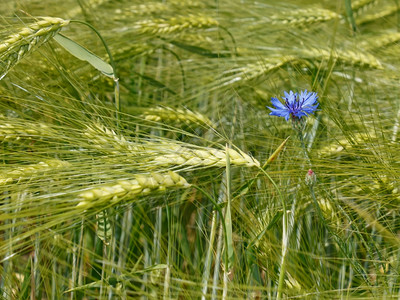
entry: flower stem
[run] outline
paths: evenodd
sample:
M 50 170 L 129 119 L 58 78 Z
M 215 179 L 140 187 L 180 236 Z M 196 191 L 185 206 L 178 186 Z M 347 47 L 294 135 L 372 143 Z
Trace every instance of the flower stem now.
M 300 120 L 292 119 L 292 126 L 294 131 L 297 132 L 298 136 L 301 146 L 303 152 L 309 166 L 311 169 L 312 164 L 309 156 L 308 151 L 305 145 L 303 133 L 304 125 L 305 125 L 304 122 L 302 122 L 301 118 Z

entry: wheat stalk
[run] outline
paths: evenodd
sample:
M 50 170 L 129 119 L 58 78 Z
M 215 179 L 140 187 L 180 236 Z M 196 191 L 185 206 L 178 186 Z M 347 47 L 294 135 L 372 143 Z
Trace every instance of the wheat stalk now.
M 202 166 L 209 167 L 213 166 L 222 167 L 226 166 L 226 151 L 206 147 L 202 147 L 186 144 L 182 146 L 177 143 L 168 142 L 160 140 L 159 142 L 150 142 L 136 143 L 130 142 L 122 136 L 118 135 L 113 131 L 99 124 L 88 126 L 84 135 L 90 139 L 94 147 L 106 153 L 120 156 L 124 155 L 126 159 L 138 158 L 140 155 L 142 160 L 147 161 L 146 163 L 152 163 L 156 166 L 161 166 L 166 167 L 175 165 L 184 166 Z M 243 152 L 239 150 L 228 149 L 231 164 L 236 165 L 241 165 L 251 167 L 261 165 L 258 161 Z
M 374 195 L 381 195 L 385 197 L 391 198 L 395 198 L 397 203 L 398 200 L 400 200 L 399 189 L 398 183 L 394 180 L 390 178 L 385 174 L 375 175 L 377 177 L 372 179 L 374 180 L 368 182 L 368 189 L 370 189 Z M 357 193 L 365 193 L 365 188 L 363 189 L 359 187 L 361 186 L 357 186 L 355 187 L 354 188 L 354 192 Z
M 133 15 L 137 16 L 138 15 L 142 16 L 143 15 L 149 15 L 155 13 L 160 13 L 169 10 L 169 6 L 164 3 L 150 2 L 151 3 L 141 4 L 137 4 L 129 6 L 125 6 L 124 8 L 118 8 L 114 11 L 116 20 L 120 21 L 123 19 L 132 19 Z
M 148 175 L 134 175 L 132 180 L 117 180 L 116 182 L 94 187 L 92 187 L 81 193 L 77 197 L 78 202 L 77 207 L 85 209 L 111 201 L 112 204 L 122 200 L 122 198 L 130 198 L 137 197 L 158 191 L 163 191 L 169 188 L 181 188 L 179 187 L 188 188 L 190 186 L 185 179 L 175 172 L 170 171 L 163 174 L 159 173 L 155 173 Z
M 214 166 L 219 167 L 225 167 L 227 163 L 226 160 L 226 153 L 224 150 L 220 150 L 203 147 L 199 147 L 199 149 L 184 147 L 177 144 L 168 143 L 152 144 L 153 152 L 160 151 L 165 154 L 154 156 L 152 160 L 156 165 L 165 167 L 173 165 L 188 166 L 201 166 L 210 167 Z M 233 165 L 240 165 L 250 167 L 259 167 L 260 165 L 257 160 L 239 150 L 228 149 L 228 153 L 230 158 L 230 163 Z
M 84 3 L 84 4 L 88 10 L 89 9 L 93 10 L 99 6 L 106 2 L 108 2 L 108 0 L 86 0 Z M 82 13 L 82 9 L 81 5 L 78 5 L 78 6 L 72 9 L 65 14 L 71 19 Z
M 26 27 L 14 34 L 9 36 L 4 40 L 0 42 L 0 79 L 2 79 L 12 67 L 16 65 L 21 59 L 36 48 L 45 43 L 62 29 L 61 28 L 69 24 L 69 21 L 58 18 L 46 17 L 41 17 L 41 20 Z
M 396 13 L 399 9 L 400 8 L 396 5 L 389 5 L 384 7 L 377 12 L 371 14 L 365 15 L 356 19 L 356 23 L 360 25 L 365 23 L 372 22 L 378 19 L 389 16 Z
M 301 56 L 287 55 L 283 55 L 279 57 L 272 57 L 261 60 L 256 63 L 252 63 L 242 67 L 232 69 L 224 72 L 218 82 L 218 87 L 240 83 L 244 80 L 251 80 L 263 75 L 277 70 L 290 63 L 307 63 L 306 60 L 328 61 L 332 58 L 337 61 L 349 65 L 356 65 L 379 69 L 382 69 L 382 65 L 372 54 L 340 49 L 332 51 L 319 48 L 309 48 L 300 50 Z
M 392 44 L 397 43 L 400 39 L 400 33 L 396 32 L 389 32 L 391 33 L 386 33 L 381 35 L 370 38 L 361 42 L 361 46 L 365 49 L 367 50 L 381 48 L 385 47 Z
M 206 5 L 206 3 L 202 1 L 194 0 L 171 0 L 167 2 L 174 6 L 180 8 L 184 7 L 193 8 L 204 8 Z
M 179 124 L 184 124 L 189 125 L 193 123 L 198 124 L 205 125 L 210 127 L 214 127 L 214 124 L 205 116 L 197 112 L 193 112 L 188 109 L 183 109 L 167 107 L 157 107 L 148 109 L 142 113 L 141 117 L 142 117 L 146 120 L 158 122 L 167 122 Z
M 243 80 L 251 80 L 260 76 L 277 70 L 286 64 L 298 60 L 296 57 L 288 55 L 289 56 L 282 56 L 274 58 L 267 58 L 260 61 L 256 63 L 251 63 L 246 65 L 242 67 L 236 68 L 226 71 L 222 75 L 222 77 L 218 83 L 219 86 L 224 86 L 239 82 Z
M 352 65 L 357 65 L 363 67 L 367 67 L 379 69 L 382 69 L 382 65 L 373 55 L 369 53 L 349 50 L 344 50 L 338 49 L 330 51 L 325 49 L 317 48 L 308 48 L 302 51 L 304 56 L 304 58 L 308 58 L 313 60 L 315 59 L 323 61 L 329 61 L 331 58 L 335 60 L 344 64 L 354 66 Z
M 320 149 L 318 152 L 320 156 L 329 156 L 336 155 L 342 152 L 343 150 L 353 148 L 354 145 L 363 144 L 376 138 L 377 137 L 373 134 L 358 133 L 353 135 L 351 139 L 351 140 L 345 138 L 335 141 L 332 143 Z
M 161 19 L 144 20 L 137 22 L 132 27 L 136 29 L 141 33 L 154 34 L 167 34 L 179 32 L 191 28 L 206 28 L 215 27 L 219 25 L 218 21 L 210 17 L 199 15 L 193 15 L 189 14 L 191 15 L 185 16 L 174 17 L 167 20 Z
M 179 8 L 186 7 L 203 7 L 202 2 L 192 1 L 168 1 L 168 3 L 151 2 L 143 4 L 135 4 L 130 6 L 126 6 L 122 8 L 118 8 L 114 11 L 115 15 L 114 19 L 119 21 L 119 22 L 123 19 L 132 19 L 133 16 L 139 16 L 155 14 L 155 13 L 159 14 L 168 11 L 174 11 L 178 6 Z
M 379 0 L 359 0 L 357 1 L 353 1 L 351 4 L 354 15 L 357 16 L 379 3 Z
M 272 25 L 273 24 L 291 25 L 298 26 L 302 26 L 309 25 L 315 23 L 325 22 L 334 19 L 340 18 L 340 16 L 334 12 L 326 9 L 316 8 L 309 8 L 305 9 L 292 10 L 288 11 L 283 14 L 276 14 L 271 16 Z
M 115 60 L 118 61 L 126 59 L 132 59 L 132 57 L 140 56 L 144 56 L 153 54 L 160 46 L 148 44 L 149 43 L 141 43 L 137 42 L 137 43 L 130 44 L 116 49 L 115 52 L 114 57 L 115 55 Z
M 91 125 L 87 125 L 84 135 L 88 138 L 95 148 L 115 155 L 122 153 L 138 154 L 140 150 L 139 149 L 136 144 L 133 143 L 126 140 L 124 136 L 116 134 L 114 130 L 109 129 L 106 127 L 98 123 L 96 123 Z
M 56 134 L 45 124 L 38 122 L 27 122 L 26 120 L 16 119 L 7 119 L 0 115 L 0 142 L 11 141 L 18 141 L 22 139 L 41 138 L 47 136 L 55 136 Z
M 35 174 L 53 170 L 58 169 L 70 167 L 70 163 L 55 159 L 51 159 L 53 160 L 48 160 L 40 162 L 39 163 L 15 168 L 11 170 L 6 170 L 0 173 L 0 185 L 5 185 L 13 182 L 16 180 L 27 179 L 33 177 Z

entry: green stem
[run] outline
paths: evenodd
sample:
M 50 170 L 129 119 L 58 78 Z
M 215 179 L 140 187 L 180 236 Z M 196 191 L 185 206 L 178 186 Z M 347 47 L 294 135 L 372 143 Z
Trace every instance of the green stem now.
M 345 0 L 345 8 L 346 14 L 348 18 L 348 20 L 352 28 L 353 32 L 353 35 L 357 30 L 356 23 L 354 17 L 351 2 L 351 0 Z
M 313 201 L 314 206 L 320 220 L 330 236 L 332 236 L 342 253 L 349 259 L 353 262 L 352 256 L 345 248 L 345 244 L 341 239 L 330 227 L 327 223 L 324 217 L 321 209 L 316 198 L 314 188 L 315 182 L 311 182 L 309 185 L 309 189 L 311 197 Z M 312 168 L 312 164 L 310 159 L 304 142 L 303 135 L 303 124 L 299 123 L 295 124 L 296 120 L 292 122 L 293 127 L 298 133 L 299 138 L 303 152 L 308 163 L 310 168 Z M 355 269 L 360 273 L 358 274 L 364 274 L 362 268 L 358 263 L 353 264 Z M 364 275 L 363 278 L 369 285 L 369 281 Z
M 115 75 L 116 73 L 116 67 L 113 57 L 109 48 L 103 37 L 101 35 L 92 25 L 86 22 L 79 20 L 70 20 L 70 23 L 79 23 L 87 26 L 94 31 L 101 41 L 104 46 L 107 53 L 109 57 L 111 66 L 112 66 Z
M 226 189 L 225 196 L 227 201 L 227 205 L 225 211 L 225 216 L 224 220 L 226 229 L 225 235 L 226 235 L 225 253 L 224 273 L 223 290 L 223 294 L 222 299 L 225 300 L 228 296 L 228 275 L 233 267 L 234 259 L 233 241 L 232 234 L 231 206 L 231 171 L 230 166 L 229 147 L 227 143 L 226 148 Z
M 287 248 L 286 246 L 282 245 L 282 254 L 280 271 L 279 275 L 278 284 L 277 300 L 281 299 L 282 295 L 283 286 L 285 275 L 286 268 Z M 285 223 L 286 221 L 286 213 L 284 213 L 283 216 L 284 221 L 282 222 Z M 282 239 L 282 244 L 284 243 L 284 239 Z M 284 227 L 283 232 L 285 232 L 286 228 L 285 229 Z
M 217 247 L 216 245 L 215 256 L 214 269 L 213 280 L 211 296 L 211 300 L 216 300 L 217 298 L 217 292 L 219 289 L 219 284 L 218 286 L 219 278 L 219 273 L 220 269 L 223 244 L 223 238 L 224 236 L 223 231 L 223 227 L 221 224 L 219 227 L 218 234 Z
M 278 283 L 277 300 L 281 299 L 285 275 L 286 265 L 287 251 L 288 241 L 289 243 L 288 228 L 287 215 L 286 204 L 282 194 L 279 188 L 275 182 L 264 169 L 260 167 L 260 171 L 268 178 L 278 193 L 280 199 L 282 204 L 283 214 L 282 244 L 282 252 L 281 265 Z
M 212 218 L 210 236 L 208 248 L 205 261 L 204 264 L 204 269 L 202 281 L 202 298 L 200 298 L 206 300 L 207 296 L 208 280 L 209 280 L 212 261 L 213 248 L 215 239 L 218 220 L 217 216 L 217 212 L 215 209 L 212 214 Z
M 114 60 L 110 50 L 107 44 L 102 36 L 95 27 L 91 25 L 91 24 L 84 21 L 78 20 L 70 20 L 70 23 L 77 23 L 82 24 L 87 26 L 94 32 L 95 32 L 101 41 L 105 49 L 110 60 L 111 68 L 112 66 L 114 77 L 113 75 L 114 85 L 115 100 L 116 114 L 117 124 L 119 127 L 119 122 L 120 118 L 119 114 L 121 110 L 120 100 L 119 85 L 119 80 L 117 76 L 115 61 Z
M 310 168 L 311 168 L 312 165 L 311 162 L 307 149 L 305 145 L 303 134 L 303 130 L 304 124 L 300 121 L 302 120 L 296 120 L 292 119 L 292 124 L 293 130 L 297 132 L 298 136 L 301 146 L 304 156 L 305 157 Z

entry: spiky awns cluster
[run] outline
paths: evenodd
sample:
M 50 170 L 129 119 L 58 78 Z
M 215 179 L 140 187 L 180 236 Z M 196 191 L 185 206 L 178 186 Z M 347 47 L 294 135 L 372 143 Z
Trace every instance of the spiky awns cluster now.
M 316 111 L 319 104 L 317 101 L 318 97 L 316 92 L 308 92 L 305 90 L 300 92 L 300 95 L 291 91 L 288 94 L 285 90 L 284 94 L 285 96 L 281 98 L 284 100 L 284 104 L 281 103 L 278 98 L 271 97 L 271 101 L 275 108 L 268 107 L 271 111 L 270 115 L 285 117 L 287 122 L 291 116 L 294 120 L 297 116 L 299 119 L 303 116 L 307 116 L 314 113 Z

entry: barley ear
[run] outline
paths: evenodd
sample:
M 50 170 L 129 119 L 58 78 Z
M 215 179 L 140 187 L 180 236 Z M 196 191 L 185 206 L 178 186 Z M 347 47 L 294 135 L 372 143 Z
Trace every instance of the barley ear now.
M 77 207 L 85 210 L 95 206 L 99 207 L 107 202 L 116 203 L 122 200 L 122 198 L 129 199 L 133 199 L 143 195 L 158 191 L 163 191 L 170 188 L 186 188 L 190 187 L 185 178 L 174 172 L 170 171 L 168 173 L 140 174 L 134 175 L 134 178 L 129 180 L 117 180 L 116 182 L 102 185 L 91 188 L 79 194 L 77 197 L 78 202 Z
M 68 25 L 69 21 L 58 18 L 46 17 L 41 17 L 40 20 L 32 24 L 9 36 L 4 40 L 0 42 L 0 80 L 24 57 L 48 41 L 61 30 L 61 28 Z

